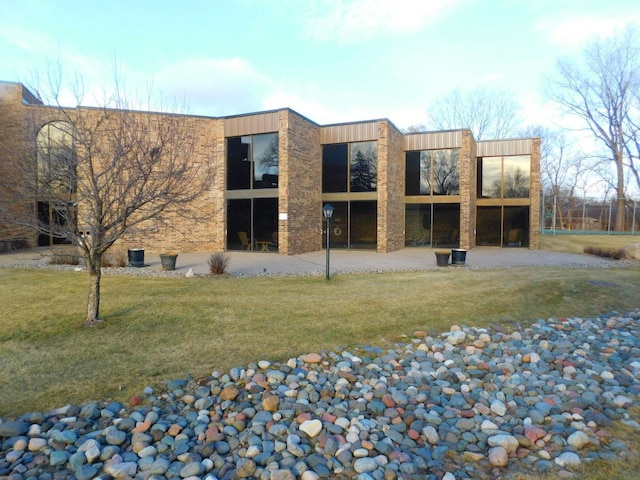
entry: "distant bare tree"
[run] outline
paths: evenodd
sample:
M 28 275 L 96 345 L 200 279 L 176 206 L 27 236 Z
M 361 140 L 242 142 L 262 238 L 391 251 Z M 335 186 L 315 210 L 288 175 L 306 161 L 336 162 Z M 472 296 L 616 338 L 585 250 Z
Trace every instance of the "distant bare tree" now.
M 435 194 L 444 195 L 455 195 L 459 194 L 460 177 L 459 156 L 459 150 L 437 150 L 432 152 L 433 158 L 433 188 Z
M 414 124 L 416 125 L 411 125 L 402 131 L 405 133 L 416 133 L 425 132 L 427 129 L 426 125 L 422 124 Z
M 448 94 L 435 100 L 430 106 L 428 112 L 429 119 L 428 128 L 436 130 L 461 129 L 470 128 L 476 140 L 506 138 L 513 135 L 520 124 L 520 106 L 512 94 L 502 89 L 480 86 L 466 92 L 457 88 Z
M 615 230 L 622 231 L 624 227 L 625 189 L 625 169 L 629 169 L 635 174 L 640 187 L 640 178 L 637 174 L 638 126 L 640 119 L 640 45 L 638 29 L 630 27 L 609 37 L 600 37 L 585 46 L 579 59 L 563 58 L 557 60 L 556 75 L 549 83 L 547 91 L 548 97 L 563 107 L 568 115 L 578 118 L 607 151 L 607 159 L 614 165 L 616 173 L 615 189 L 617 197 Z
M 198 216 L 191 203 L 202 196 L 212 183 L 214 174 L 209 163 L 194 154 L 197 133 L 191 128 L 187 117 L 170 114 L 131 111 L 127 98 L 116 85 L 115 93 L 98 108 L 67 108 L 58 103 L 60 85 L 54 81 L 44 86 L 50 90 L 54 106 L 29 108 L 29 121 L 36 136 L 37 161 L 24 157 L 22 169 L 35 181 L 26 194 L 33 203 L 46 204 L 50 213 L 48 218 L 33 221 L 30 226 L 49 235 L 68 238 L 79 247 L 85 259 L 90 279 L 85 325 L 92 326 L 100 322 L 99 313 L 102 257 L 116 241 L 144 226 L 152 218 L 156 223 L 169 216 Z M 82 103 L 82 95 L 78 89 L 77 105 Z
M 542 187 L 548 199 L 555 197 L 557 202 L 561 202 L 556 205 L 557 219 L 561 228 L 567 228 L 566 221 L 569 215 L 564 212 L 572 212 L 575 206 L 577 191 L 582 185 L 582 190 L 598 176 L 595 170 L 596 160 L 584 152 L 578 147 L 577 140 L 571 138 L 566 130 L 554 130 L 540 125 L 528 126 L 521 134 L 526 137 L 541 137 L 541 165 L 540 170 Z

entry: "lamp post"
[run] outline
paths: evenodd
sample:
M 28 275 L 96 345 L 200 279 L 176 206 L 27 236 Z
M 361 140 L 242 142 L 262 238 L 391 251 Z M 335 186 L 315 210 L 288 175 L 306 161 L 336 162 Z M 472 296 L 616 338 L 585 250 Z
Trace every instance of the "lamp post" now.
M 334 212 L 332 205 L 327 203 L 323 208 L 323 215 L 327 220 L 327 230 L 326 253 L 326 280 L 330 280 L 330 228 L 331 218 Z

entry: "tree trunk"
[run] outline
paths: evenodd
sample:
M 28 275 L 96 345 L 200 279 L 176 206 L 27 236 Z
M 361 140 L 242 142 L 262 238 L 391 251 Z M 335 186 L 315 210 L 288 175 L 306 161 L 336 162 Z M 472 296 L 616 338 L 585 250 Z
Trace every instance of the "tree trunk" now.
M 621 232 L 625 231 L 624 219 L 625 213 L 625 200 L 624 196 L 622 197 L 618 197 L 616 201 L 616 213 L 615 226 L 614 231 Z
M 617 178 L 617 187 L 616 191 L 617 195 L 616 206 L 616 216 L 614 226 L 614 231 L 620 232 L 624 231 L 625 196 L 624 181 L 624 173 L 623 152 L 619 151 L 616 160 Z
M 89 291 L 87 303 L 87 314 L 84 325 L 89 327 L 97 325 L 101 321 L 99 318 L 100 292 L 101 271 L 102 259 L 102 254 L 92 253 L 87 256 L 87 264 L 89 272 Z

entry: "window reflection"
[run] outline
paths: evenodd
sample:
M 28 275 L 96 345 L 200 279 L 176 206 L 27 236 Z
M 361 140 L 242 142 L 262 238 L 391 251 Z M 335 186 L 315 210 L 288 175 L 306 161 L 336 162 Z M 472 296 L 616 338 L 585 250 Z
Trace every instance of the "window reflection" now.
M 236 137 L 227 138 L 227 190 L 234 190 L 256 188 L 278 188 L 279 162 L 279 141 L 277 132 L 270 134 Z
M 458 195 L 460 178 L 459 170 L 459 149 L 444 149 L 442 150 L 427 150 L 410 152 L 406 152 L 406 176 L 405 191 L 406 195 Z
M 480 184 L 478 187 L 478 191 L 482 198 L 528 198 L 530 193 L 530 158 L 527 154 L 522 156 L 492 157 L 487 157 L 479 159 L 478 164 L 478 177 Z
M 503 194 L 504 198 L 525 198 L 529 197 L 530 181 L 530 161 L 528 156 L 514 156 L 510 157 L 504 157 L 504 177 Z
M 453 150 L 436 150 L 432 152 L 433 164 L 433 184 L 434 194 L 439 195 L 455 195 L 459 194 L 459 149 Z
M 481 174 L 479 175 L 481 179 L 481 196 L 484 198 L 502 198 L 501 190 L 502 186 L 501 182 L 502 170 L 502 157 L 490 157 L 480 159 L 481 165 Z
M 350 191 L 355 192 L 376 191 L 377 183 L 377 142 L 374 141 L 370 142 L 351 143 L 350 168 Z
M 254 188 L 277 188 L 278 184 L 279 150 L 278 134 L 268 134 L 264 135 L 257 135 L 253 137 L 254 182 L 253 184 Z
M 41 189 L 49 193 L 62 194 L 76 192 L 76 161 L 73 138 L 73 127 L 65 122 L 52 122 L 43 126 L 38 133 L 36 138 L 37 150 L 37 169 L 38 181 Z

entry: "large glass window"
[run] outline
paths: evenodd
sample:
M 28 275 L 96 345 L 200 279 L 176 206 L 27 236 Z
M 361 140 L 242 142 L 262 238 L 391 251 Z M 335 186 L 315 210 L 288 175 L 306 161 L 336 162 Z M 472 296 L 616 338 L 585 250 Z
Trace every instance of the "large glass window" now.
M 530 189 L 530 160 L 529 156 L 512 156 L 508 157 L 504 157 L 503 198 L 528 198 Z
M 278 134 L 268 134 L 266 135 L 257 135 L 253 137 L 253 158 L 254 162 L 253 183 L 253 188 L 278 188 L 279 148 Z
M 257 198 L 255 199 L 234 199 L 228 200 L 227 209 L 227 249 L 232 250 L 261 251 L 278 251 L 278 229 L 277 218 L 278 198 Z
M 427 246 L 432 244 L 431 214 L 432 204 L 407 204 L 405 208 L 405 246 Z
M 348 144 L 332 144 L 323 146 L 323 157 L 322 174 L 323 192 L 330 193 L 347 192 L 348 152 Z
M 37 146 L 37 164 L 38 184 L 41 194 L 48 196 L 72 193 L 76 191 L 77 183 L 77 173 L 76 158 L 74 148 L 73 127 L 65 122 L 52 122 L 43 126 L 37 134 L 36 142 Z
M 269 134 L 237 137 L 231 137 L 227 139 L 227 190 L 278 188 L 279 158 L 279 140 L 277 132 Z
M 498 206 L 489 206 L 487 207 L 477 207 L 476 226 L 476 244 L 479 246 L 501 246 L 501 219 L 502 207 Z
M 377 141 L 354 143 L 350 145 L 351 149 L 350 156 L 350 190 L 353 192 L 369 192 L 376 191 L 377 185 Z
M 360 192 L 372 192 L 377 190 L 377 141 L 346 144 L 332 144 L 323 146 L 323 177 L 322 181 L 323 187 L 323 193 Z
M 406 196 L 425 195 L 458 195 L 460 182 L 459 149 L 444 149 L 440 150 L 429 150 L 406 152 L 406 171 L 405 192 Z
M 331 246 L 338 248 L 375 248 L 377 243 L 377 201 L 346 201 L 344 202 L 330 202 L 334 208 L 334 212 L 331 222 Z M 323 235 L 323 247 L 326 247 L 326 230 Z M 323 217 L 323 225 L 326 225 L 326 221 Z
M 37 216 L 42 232 L 38 238 L 38 246 L 44 246 L 71 242 L 71 234 L 72 226 L 77 220 L 76 202 L 77 180 L 77 159 L 74 142 L 74 131 L 71 124 L 64 122 L 52 122 L 43 126 L 36 135 L 37 183 L 38 189 Z
M 530 156 L 526 155 L 518 156 L 492 157 L 486 157 L 478 159 L 478 196 L 481 198 L 492 198 L 496 199 L 505 198 L 528 198 L 530 190 Z
M 437 203 L 435 204 L 407 204 L 405 211 L 405 246 L 413 246 L 457 247 L 459 243 L 460 205 L 455 203 Z
M 496 246 L 525 247 L 529 245 L 529 206 L 480 206 L 477 208 L 476 223 L 476 244 L 479 246 Z

